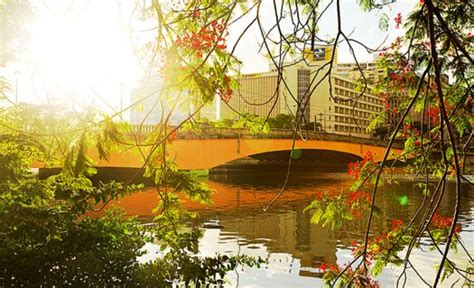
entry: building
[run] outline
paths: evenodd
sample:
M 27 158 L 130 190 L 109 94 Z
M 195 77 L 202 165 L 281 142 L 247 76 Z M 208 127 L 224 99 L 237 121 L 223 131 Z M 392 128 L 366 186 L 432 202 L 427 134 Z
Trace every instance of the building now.
M 289 114 L 301 119 L 301 127 L 321 127 L 325 132 L 363 137 L 371 137 L 366 129 L 373 115 L 384 110 L 384 100 L 371 93 L 373 87 L 369 84 L 366 90 L 360 93 L 361 88 L 356 83 L 360 76 L 360 70 L 354 71 L 355 64 L 343 64 L 339 67 L 336 49 L 331 77 L 324 78 L 328 71 L 329 65 L 323 66 L 332 58 L 333 46 L 320 46 L 313 51 L 305 50 L 303 60 L 286 65 L 280 78 L 275 70 L 262 73 L 243 75 L 240 81 L 240 86 L 239 90 L 228 103 L 221 103 L 220 115 L 222 119 L 234 119 L 240 117 L 234 110 L 243 113 L 248 113 L 262 117 L 273 117 L 279 114 Z M 371 78 L 370 83 L 381 78 L 384 73 L 375 67 L 375 63 L 366 63 L 364 67 L 368 71 L 367 78 Z
M 155 125 L 161 121 L 162 115 L 160 111 L 159 102 L 160 94 L 163 83 L 160 78 L 154 78 L 144 82 L 141 86 L 132 89 L 130 102 L 131 106 L 130 113 L 130 123 L 134 125 Z
M 278 97 L 278 77 L 277 72 L 273 71 L 263 73 L 242 75 L 241 79 L 239 79 L 239 89 L 234 92 L 234 95 L 228 103 L 221 101 L 220 106 L 220 119 L 233 119 L 238 118 L 238 114 L 234 110 L 264 117 L 267 115 L 273 117 L 281 113 L 288 113 L 281 105 L 281 97 Z
M 387 74 L 387 70 L 377 67 L 375 61 L 371 62 L 359 63 L 359 66 L 355 63 L 338 63 L 335 69 L 337 74 L 356 81 L 362 78 L 361 70 L 362 70 L 367 81 L 367 82 L 372 84 L 377 82 L 383 79 Z
M 186 99 L 177 93 L 162 93 L 164 84 L 163 79 L 159 76 L 155 76 L 144 80 L 139 87 L 132 89 L 130 99 L 130 123 L 133 125 L 157 125 L 171 113 L 169 120 L 171 124 L 178 124 L 184 120 L 193 112 L 193 108 L 189 103 L 184 100 L 178 101 L 178 99 Z M 187 92 L 183 91 L 182 93 L 187 95 Z M 210 113 L 212 109 L 209 109 Z
M 332 119 L 330 115 L 328 120 L 334 123 L 334 127 L 333 132 L 337 134 L 353 135 L 361 137 L 370 137 L 370 134 L 365 130 L 370 123 L 374 115 L 384 111 L 384 100 L 372 93 L 372 87 L 369 85 L 366 90 L 362 93 L 354 81 L 345 77 L 338 75 L 334 75 L 331 80 L 333 83 L 333 95 L 338 98 L 344 100 L 335 102 L 330 99 L 331 104 L 328 108 L 334 107 L 334 119 Z

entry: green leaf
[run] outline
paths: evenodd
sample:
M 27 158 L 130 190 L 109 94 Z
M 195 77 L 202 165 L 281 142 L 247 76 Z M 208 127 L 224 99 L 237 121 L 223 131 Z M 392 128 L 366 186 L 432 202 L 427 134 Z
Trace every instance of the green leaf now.
M 322 210 L 324 209 L 318 208 L 314 211 L 314 212 L 312 216 L 310 222 L 311 220 L 311 223 L 315 224 L 319 224 L 324 211 Z

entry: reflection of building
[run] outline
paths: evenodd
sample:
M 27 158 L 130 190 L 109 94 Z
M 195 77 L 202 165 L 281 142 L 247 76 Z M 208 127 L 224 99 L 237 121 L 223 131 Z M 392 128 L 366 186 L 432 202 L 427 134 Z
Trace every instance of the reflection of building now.
M 221 104 L 221 118 L 235 118 L 239 116 L 228 106 L 242 113 L 248 113 L 262 117 L 272 117 L 280 113 L 294 115 L 301 120 L 301 126 L 305 126 L 311 123 L 319 123 L 312 127 L 320 126 L 326 132 L 365 137 L 369 136 L 365 129 L 369 124 L 371 115 L 383 111 L 383 100 L 371 93 L 372 88 L 369 84 L 363 94 L 359 93 L 362 89 L 356 82 L 360 77 L 360 71 L 354 71 L 355 64 L 337 64 L 337 52 L 336 50 L 330 81 L 327 77 L 323 79 L 328 71 L 329 65 L 323 66 L 332 58 L 332 46 L 319 46 L 313 52 L 306 50 L 304 54 L 304 61 L 295 62 L 285 66 L 280 79 L 276 70 L 263 73 L 244 75 L 240 81 L 240 89 L 227 105 Z M 370 83 L 381 78 L 385 74 L 376 68 L 374 63 L 365 63 L 362 68 Z M 333 97 L 339 99 L 336 103 L 330 96 L 330 90 Z

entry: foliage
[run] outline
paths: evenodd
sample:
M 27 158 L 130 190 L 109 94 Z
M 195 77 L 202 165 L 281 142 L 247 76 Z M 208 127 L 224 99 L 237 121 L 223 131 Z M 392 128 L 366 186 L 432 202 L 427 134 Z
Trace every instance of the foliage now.
M 467 18 L 473 7 L 461 2 L 421 1 L 410 15 L 397 15 L 394 20 L 397 29 L 403 25 L 406 29 L 405 36 L 396 38 L 394 42 L 379 53 L 378 67 L 387 71 L 387 76 L 375 85 L 374 91 L 385 101 L 386 110 L 376 116 L 368 129 L 373 130 L 389 119 L 397 119 L 391 126 L 391 145 L 396 141 L 403 141 L 404 149 L 395 159 L 399 161 L 411 160 L 406 172 L 416 175 L 423 175 L 424 181 L 419 182 L 425 201 L 430 201 L 428 207 L 420 207 L 409 223 L 394 220 L 391 232 L 370 231 L 371 220 L 378 210 L 373 201 L 362 207 L 359 213 L 368 213 L 367 235 L 362 243 L 354 244 L 354 261 L 342 267 L 335 266 L 324 275 L 330 284 L 353 285 L 357 287 L 378 286 L 370 280 L 369 275 L 377 276 L 388 263 L 404 267 L 399 282 L 406 269 L 416 269 L 409 261 L 411 252 L 423 237 L 430 239 L 432 249 L 443 255 L 434 280 L 435 285 L 455 273 L 464 279 L 469 286 L 471 281 L 465 277 L 466 273 L 446 256 L 449 249 L 457 250 L 461 228 L 456 222 L 459 204 L 449 218 L 440 216 L 438 211 L 439 201 L 446 193 L 444 184 L 448 179 L 457 181 L 456 200 L 460 202 L 461 178 L 465 170 L 463 161 L 465 153 L 463 147 L 469 145 L 470 139 L 462 138 L 463 135 L 472 135 L 473 118 L 469 95 L 472 88 L 472 76 L 465 67 L 472 65 L 472 38 L 465 27 L 472 27 L 472 19 Z M 372 187 L 373 191 L 371 198 L 375 197 L 382 180 L 384 165 L 366 156 L 362 161 L 349 164 L 348 171 L 356 180 L 351 191 Z M 346 216 L 347 210 L 340 200 L 343 193 L 326 197 L 319 196 L 307 207 L 314 210 L 313 219 L 324 224 L 355 220 Z M 369 10 L 375 8 L 373 1 L 360 1 L 363 8 Z M 439 181 L 434 192 L 427 189 L 429 182 L 435 179 Z M 453 75 L 451 81 L 444 80 L 448 72 Z M 402 99 L 401 103 L 393 105 L 393 98 Z M 421 123 L 417 123 L 410 117 L 419 117 Z M 404 249 L 408 250 L 403 257 L 401 253 Z M 358 277 L 366 282 L 357 283 Z M 379 235 L 372 239 L 371 233 Z M 444 251 L 439 247 L 444 244 Z M 332 224 L 336 228 L 341 226 Z
M 322 191 L 316 192 L 316 199 L 309 204 L 305 209 L 305 211 L 312 210 L 311 222 L 315 224 L 320 224 L 323 226 L 328 226 L 332 229 L 339 229 L 344 222 L 354 220 L 360 218 L 363 212 L 368 210 L 370 207 L 370 195 L 364 192 L 358 191 L 346 191 L 343 189 L 338 191 L 336 190 Z
M 93 133 L 86 135 L 81 130 L 66 137 L 71 142 L 65 148 L 58 139 L 56 148 L 61 149 L 65 157 L 57 155 L 53 145 L 46 149 L 44 140 L 51 136 L 47 134 L 51 128 L 60 130 L 60 124 L 65 124 L 62 116 L 58 122 L 41 120 L 42 116 L 51 120 L 53 116 L 38 110 L 33 114 L 28 113 L 31 122 L 32 115 L 39 115 L 35 122 L 39 127 L 29 127 L 28 132 L 20 131 L 27 123 L 20 121 L 26 111 L 31 113 L 34 107 L 15 107 L 2 111 L 2 128 L 0 140 L 0 162 L 2 166 L 0 173 L 0 229 L 3 244 L 0 248 L 0 269 L 2 285 L 14 286 L 23 285 L 29 286 L 96 285 L 102 286 L 123 284 L 127 282 L 131 272 L 137 265 L 136 257 L 142 254 L 141 248 L 145 242 L 140 228 L 134 218 L 126 219 L 120 211 L 113 209 L 105 213 L 103 217 L 91 218 L 85 214 L 101 201 L 106 201 L 120 194 L 124 194 L 140 188 L 136 186 L 125 187 L 120 183 L 114 182 L 93 184 L 87 177 L 95 172 L 85 154 L 86 143 L 92 142 Z M 54 161 L 64 160 L 63 170 L 58 174 L 42 180 L 31 174 L 30 167 L 35 162 Z M 48 136 L 38 137 L 41 132 Z M 103 141 L 101 145 L 108 145 L 107 141 Z M 79 124 L 70 122 L 69 125 Z
M 279 114 L 274 117 L 269 117 L 267 121 L 269 125 L 270 128 L 287 129 L 292 129 L 293 125 L 293 120 L 294 120 L 292 116 L 285 114 Z
M 262 29 L 259 12 L 263 1 L 191 0 L 166 2 L 152 1 L 151 13 L 157 20 L 155 51 L 166 59 L 159 69 L 165 81 L 161 94 L 166 98 L 168 106 L 196 107 L 197 111 L 216 97 L 228 103 L 238 85 L 240 62 L 233 54 L 234 47 L 227 47 L 229 26 L 255 8 L 256 16 L 249 26 L 257 23 L 262 35 L 261 47 L 279 73 L 287 63 L 285 58 L 288 54 L 296 63 L 307 61 L 296 56 L 307 47 L 314 48 L 315 41 L 335 47 L 345 42 L 353 53 L 355 43 L 370 52 L 379 52 L 378 68 L 388 71 L 385 77 L 375 85 L 374 90 L 385 102 L 385 110 L 375 117 L 368 129 L 374 129 L 383 123 L 390 125 L 390 142 L 380 164 L 369 154 L 361 161 L 350 165 L 349 172 L 356 180 L 350 191 L 322 191 L 306 210 L 313 210 L 312 222 L 339 228 L 345 222 L 367 217 L 366 237 L 354 244 L 354 260 L 343 266 L 331 264 L 321 268 L 329 285 L 378 287 L 374 279 L 388 263 L 403 266 L 402 278 L 408 268 L 416 269 L 410 262 L 410 253 L 422 239 L 429 239 L 431 247 L 442 255 L 432 286 L 455 273 L 471 284 L 466 272 L 449 259 L 448 252 L 462 243 L 459 234 L 458 218 L 461 199 L 461 182 L 465 174 L 464 159 L 472 138 L 472 76 L 473 52 L 472 21 L 473 5 L 467 1 L 420 1 L 409 15 L 397 14 L 392 23 L 396 28 L 405 28 L 405 34 L 381 50 L 368 47 L 342 31 L 340 0 L 332 1 L 336 9 L 337 31 L 335 38 L 321 39 L 317 33 L 317 22 L 325 8 L 319 6 L 319 1 L 289 1 L 282 3 L 280 16 L 276 9 L 275 25 L 267 32 Z M 160 201 L 156 209 L 155 226 L 148 231 L 151 239 L 161 242 L 165 257 L 144 265 L 136 262 L 145 238 L 143 229 L 132 219 L 126 219 L 118 212 L 113 210 L 101 217 L 93 218 L 86 214 L 98 205 L 138 188 L 115 182 L 94 184 L 87 178 L 96 172 L 86 153 L 93 146 L 101 157 L 106 157 L 116 143 L 129 144 L 120 134 L 122 128 L 109 117 L 99 116 L 95 111 L 74 113 L 70 111 L 24 106 L 15 106 L 1 111 L 0 170 L 0 233 L 3 245 L 0 249 L 1 276 L 7 285 L 37 285 L 52 286 L 65 284 L 95 286 L 122 285 L 151 285 L 155 282 L 163 286 L 222 283 L 225 272 L 236 267 L 239 262 L 257 266 L 261 261 L 242 257 L 199 258 L 195 256 L 199 231 L 186 229 L 185 222 L 195 215 L 183 208 L 181 196 L 204 203 L 209 203 L 211 191 L 187 173 L 178 170 L 167 154 L 167 145 L 172 142 L 177 128 L 169 127 L 167 115 L 151 134 L 134 146 L 143 157 L 145 175 L 151 179 Z M 419 183 L 427 205 L 419 209 L 406 224 L 396 220 L 389 231 L 373 231 L 371 224 L 378 210 L 374 205 L 390 149 L 396 141 L 403 141 L 403 150 L 393 161 L 412 159 L 407 171 L 424 176 L 425 181 Z M 287 119 L 266 120 L 243 113 L 237 122 L 221 124 L 239 128 L 249 128 L 252 133 L 267 132 L 271 125 L 287 125 Z M 439 201 L 446 196 L 447 181 L 456 181 L 456 207 L 452 216 L 438 216 Z M 32 177 L 28 170 L 34 162 L 62 167 L 60 174 L 43 179 Z M 322 65 L 313 76 L 312 83 L 323 73 L 322 79 L 331 77 L 335 55 L 333 50 L 330 61 Z M 360 7 L 366 11 L 383 8 L 383 1 L 359 0 Z M 1 1 L 0 14 L 4 16 L 7 6 L 15 1 Z M 289 17 L 294 29 L 282 30 L 281 26 Z M 427 189 L 430 179 L 438 182 L 433 192 Z M 380 26 L 386 29 L 389 19 L 382 15 Z M 418 115 L 422 120 L 419 126 L 411 118 Z M 294 97 L 298 107 L 303 104 L 300 98 Z M 371 195 L 362 189 L 372 189 Z M 393 98 L 401 100 L 396 106 Z
M 232 125 L 232 128 L 247 128 L 249 129 L 251 134 L 258 134 L 262 133 L 265 134 L 269 132 L 269 124 L 263 119 L 257 116 L 252 115 L 245 113 L 241 114 L 241 118 Z
M 403 266 L 402 277 L 407 269 L 415 269 L 410 263 L 410 254 L 421 238 L 430 238 L 432 247 L 445 243 L 443 250 L 437 249 L 442 256 L 434 281 L 434 287 L 443 279 L 454 271 L 462 277 L 467 275 L 448 259 L 448 250 L 456 247 L 459 230 L 457 224 L 461 191 L 461 180 L 465 171 L 464 163 L 465 149 L 472 139 L 472 71 L 468 71 L 472 63 L 472 5 L 466 1 L 420 1 L 409 15 L 398 14 L 392 19 L 382 13 L 380 19 L 381 28 L 405 29 L 405 34 L 381 49 L 372 49 L 343 30 L 340 0 L 332 1 L 326 6 L 320 7 L 319 1 L 288 1 L 274 6 L 275 18 L 269 32 L 264 29 L 259 15 L 263 1 L 215 1 L 195 0 L 184 3 L 174 3 L 172 8 L 156 3 L 153 7 L 158 16 L 160 28 L 158 43 L 166 47 L 164 54 L 170 62 L 164 67 L 174 74 L 166 79 L 177 79 L 195 92 L 197 99 L 211 100 L 215 94 L 228 101 L 222 92 L 238 84 L 234 77 L 239 75 L 239 63 L 232 54 L 235 49 L 219 49 L 227 45 L 225 35 L 229 25 L 255 7 L 256 16 L 254 21 L 261 33 L 261 47 L 280 77 L 284 68 L 307 61 L 302 52 L 316 44 L 329 45 L 335 48 L 342 43 L 347 44 L 356 62 L 355 45 L 359 45 L 368 52 L 379 52 L 377 68 L 386 72 L 386 76 L 374 84 L 373 90 L 385 103 L 385 110 L 374 116 L 369 132 L 385 124 L 391 140 L 384 155 L 377 155 L 382 161 L 376 161 L 374 155 L 368 154 L 359 162 L 349 164 L 349 173 L 356 181 L 349 191 L 320 191 L 307 209 L 313 211 L 312 222 L 338 228 L 348 221 L 367 220 L 366 236 L 357 245 L 354 261 L 341 269 L 333 269 L 325 276 L 331 286 L 337 283 L 343 286 L 375 287 L 379 284 L 370 277 L 378 275 L 388 263 Z M 373 218 L 381 212 L 375 207 L 376 196 L 381 185 L 389 156 L 394 157 L 394 162 L 411 160 L 406 171 L 424 176 L 425 181 L 420 182 L 427 207 L 421 207 L 407 224 L 396 223 L 390 232 L 373 231 Z M 446 194 L 446 181 L 456 180 L 456 209 L 451 219 L 442 221 L 435 217 L 441 200 Z M 320 37 L 317 26 L 321 15 L 331 8 L 335 8 L 337 32 L 334 38 Z M 314 69 L 310 81 L 315 87 L 331 76 L 336 55 L 334 49 L 327 62 Z M 233 127 L 246 127 L 253 121 L 254 131 L 265 131 L 265 124 L 251 115 L 243 114 Z M 359 5 L 363 11 L 382 10 L 389 1 L 360 0 Z M 283 79 L 279 86 L 293 98 L 297 107 L 308 102 L 292 92 Z M 361 68 L 360 95 L 350 101 L 356 102 L 368 86 L 367 78 Z M 396 142 L 403 143 L 403 151 L 397 155 L 390 155 L 389 151 Z M 430 180 L 439 181 L 434 192 L 427 189 Z M 281 124 L 271 118 L 268 122 L 270 127 Z M 301 112 L 294 121 L 299 124 L 303 117 Z M 183 44 L 181 36 L 191 34 L 194 38 L 188 37 Z M 332 90 L 328 93 L 335 102 L 342 100 L 332 96 Z M 237 4 L 241 4 L 241 13 L 237 14 Z M 275 202 L 285 187 L 271 202 Z M 404 256 L 400 255 L 404 249 L 408 250 Z M 223 25 L 215 30 L 214 25 Z M 446 74 L 453 75 L 447 80 Z
M 182 193 L 192 200 L 209 203 L 211 190 L 188 173 L 177 170 L 171 161 L 162 166 L 147 165 L 147 176 L 152 179 L 157 187 L 166 187 L 167 192 L 157 191 L 161 199 L 155 220 L 156 228 L 145 230 L 136 219 L 127 217 L 118 209 L 110 209 L 98 216 L 90 215 L 111 200 L 140 189 L 141 185 L 127 185 L 113 181 L 93 183 L 88 177 L 96 173 L 93 161 L 87 155 L 89 150 L 94 149 L 105 159 L 117 144 L 128 141 L 123 133 L 127 127 L 91 112 L 87 114 L 81 113 L 82 119 L 65 110 L 59 111 L 33 106 L 16 106 L 1 111 L 0 152 L 0 232 L 2 244 L 0 248 L 0 277 L 2 286 L 152 286 L 171 286 L 175 283 L 192 283 L 199 285 L 224 282 L 225 273 L 239 264 L 259 265 L 260 261 L 246 257 L 195 257 L 200 231 L 182 232 L 184 220 L 194 215 L 184 209 L 177 195 Z M 143 255 L 145 241 L 158 241 L 169 248 L 164 257 L 150 263 L 138 263 L 138 256 Z M 61 169 L 58 174 L 41 179 L 31 173 L 30 168 L 35 163 L 45 165 L 60 165 Z M 163 153 L 158 149 L 155 153 Z

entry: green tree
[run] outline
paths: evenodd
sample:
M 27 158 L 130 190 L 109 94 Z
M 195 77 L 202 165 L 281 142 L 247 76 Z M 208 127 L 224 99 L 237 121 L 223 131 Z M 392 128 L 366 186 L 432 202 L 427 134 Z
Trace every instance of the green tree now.
M 293 117 L 289 115 L 285 114 L 278 114 L 273 118 L 271 117 L 267 120 L 270 127 L 271 128 L 290 129 L 292 129 Z
M 125 286 L 146 287 L 170 287 L 176 284 L 193 285 L 197 286 L 224 283 L 226 272 L 233 269 L 239 264 L 259 265 L 260 261 L 243 256 L 196 257 L 196 248 L 201 231 L 185 229 L 184 221 L 195 215 L 184 209 L 178 195 L 182 193 L 193 201 L 208 203 L 212 191 L 187 172 L 178 171 L 174 163 L 166 159 L 166 146 L 173 131 L 164 123 L 138 145 L 131 140 L 136 140 L 129 126 L 113 118 L 119 115 L 106 115 L 90 107 L 83 107 L 76 110 L 48 106 L 18 105 L 7 98 L 5 93 L 7 83 L 4 79 L 5 85 L 0 86 L 2 95 L 0 111 L 0 287 L 52 287 L 56 286 L 93 287 Z M 155 219 L 155 225 L 145 227 L 134 218 L 126 217 L 120 209 L 104 210 L 105 205 L 118 197 L 138 191 L 143 185 L 130 185 L 133 179 L 124 184 L 115 181 L 94 183 L 89 178 L 98 172 L 94 167 L 94 161 L 88 157 L 88 151 L 95 150 L 101 159 L 107 158 L 110 152 L 116 149 L 130 149 L 134 147 L 142 153 L 144 160 L 142 169 L 154 184 L 160 200 Z M 0 18 L 3 22 L 2 30 L 2 65 L 7 65 L 7 53 L 9 59 L 21 52 L 12 44 L 20 34 L 5 35 L 3 31 L 12 32 L 23 24 L 21 17 L 13 17 L 29 7 L 28 2 L 12 0 L 0 1 Z M 162 244 L 164 256 L 148 263 L 138 263 L 138 257 L 144 254 L 143 246 L 146 241 L 156 241 Z M 46 167 L 59 167 L 59 174 L 41 178 L 31 172 L 31 167 L 39 165 Z
M 285 89 L 302 111 L 309 101 L 302 102 L 287 88 L 283 74 L 283 67 L 304 61 L 301 51 L 314 48 L 317 43 L 336 47 L 344 42 L 352 53 L 355 62 L 359 63 L 354 53 L 356 45 L 371 53 L 380 53 L 379 66 L 387 71 L 387 77 L 377 84 L 374 92 L 383 96 L 396 91 L 403 94 L 402 104 L 378 115 L 369 129 L 373 129 L 385 121 L 387 113 L 397 114 L 399 120 L 390 136 L 390 142 L 381 163 L 375 162 L 372 155 L 367 155 L 361 162 L 350 164 L 350 172 L 356 179 L 352 188 L 339 195 L 322 195 L 307 208 L 314 211 L 313 222 L 339 227 L 340 221 L 355 221 L 363 217 L 367 222 L 366 235 L 355 248 L 354 260 L 345 267 L 330 266 L 325 277 L 330 285 L 366 287 L 379 285 L 370 277 L 377 276 L 389 262 L 403 266 L 399 281 L 405 276 L 407 269 L 417 270 L 410 261 L 411 252 L 421 238 L 430 238 L 432 247 L 440 252 L 441 258 L 435 279 L 425 279 L 418 274 L 422 280 L 435 286 L 443 279 L 454 273 L 467 285 L 473 285 L 468 275 L 472 268 L 472 262 L 466 267 L 457 267 L 448 257 L 449 250 L 460 243 L 458 217 L 461 199 L 462 181 L 470 182 L 464 177 L 466 150 L 470 145 L 472 137 L 472 63 L 473 48 L 472 21 L 473 5 L 468 1 L 441 1 L 425 0 L 415 4 L 410 15 L 398 15 L 393 23 L 398 29 L 401 25 L 407 29 L 405 35 L 389 45 L 378 49 L 369 47 L 342 28 L 341 0 L 325 2 L 299 0 L 267 3 L 274 15 L 269 31 L 264 30 L 262 9 L 265 1 L 233 1 L 191 0 L 170 5 L 154 2 L 152 7 L 158 19 L 158 42 L 166 58 L 171 64 L 165 64 L 164 74 L 167 79 L 180 79 L 177 83 L 199 92 L 196 98 L 210 100 L 217 94 L 226 104 L 239 76 L 239 63 L 233 54 L 244 34 L 252 28 L 261 32 L 261 47 L 278 74 L 278 88 Z M 423 175 L 426 180 L 417 183 L 424 188 L 426 208 L 420 207 L 407 224 L 394 225 L 393 231 L 374 240 L 372 223 L 378 209 L 374 204 L 384 173 L 384 167 L 393 143 L 400 140 L 404 142 L 404 150 L 396 159 L 416 159 L 407 171 Z M 447 196 L 446 181 L 456 181 L 456 205 L 454 213 L 447 218 L 437 214 L 440 199 Z M 337 14 L 333 22 L 337 29 L 334 39 L 318 35 L 318 25 L 322 15 L 331 9 Z M 334 73 L 333 63 L 336 56 L 333 48 L 331 57 L 311 77 L 310 82 L 317 86 Z M 225 48 L 225 31 L 245 16 L 250 19 L 232 47 Z M 414 112 L 433 118 L 430 128 L 423 125 L 415 130 L 408 116 Z M 387 7 L 386 1 L 360 0 L 359 4 L 362 10 L 370 11 Z M 356 103 L 368 87 L 368 79 L 360 65 L 360 93 L 350 100 Z M 379 26 L 385 30 L 390 24 L 388 17 L 382 13 Z M 427 189 L 430 179 L 438 181 L 433 192 Z M 293 121 L 296 128 L 304 119 L 296 116 Z M 284 191 L 284 187 L 267 206 L 272 205 Z M 371 188 L 373 193 L 361 193 L 361 188 Z M 346 101 L 333 96 L 330 89 L 330 95 L 334 101 Z M 218 80 L 209 82 L 199 81 L 203 78 Z M 452 76 L 449 82 L 443 80 L 447 74 Z M 277 94 L 270 101 L 278 102 Z M 401 254 L 401 250 L 406 248 L 408 252 Z M 275 125 L 276 120 L 270 120 L 271 125 Z M 470 256 L 468 250 L 462 250 Z

